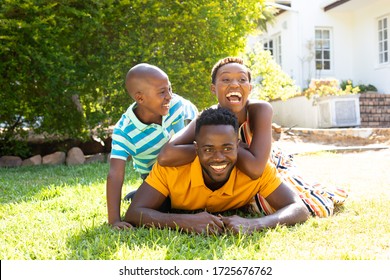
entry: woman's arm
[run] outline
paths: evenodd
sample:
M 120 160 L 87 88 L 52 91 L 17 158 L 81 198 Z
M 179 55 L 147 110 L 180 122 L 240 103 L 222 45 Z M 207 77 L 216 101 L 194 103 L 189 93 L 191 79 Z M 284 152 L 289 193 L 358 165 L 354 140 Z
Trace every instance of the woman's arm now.
M 160 165 L 165 166 L 178 166 L 186 164 L 191 162 L 195 159 L 196 155 L 196 151 L 193 142 L 195 139 L 195 134 L 196 118 L 190 122 L 191 123 L 176 134 L 164 145 L 159 154 L 157 159 Z
M 263 172 L 270 155 L 272 140 L 272 120 L 273 112 L 272 107 L 268 102 L 262 101 L 252 101 L 248 104 L 249 123 L 253 136 L 249 147 L 245 148 L 241 145 L 239 148 L 237 167 L 246 174 L 253 179 L 259 178 Z

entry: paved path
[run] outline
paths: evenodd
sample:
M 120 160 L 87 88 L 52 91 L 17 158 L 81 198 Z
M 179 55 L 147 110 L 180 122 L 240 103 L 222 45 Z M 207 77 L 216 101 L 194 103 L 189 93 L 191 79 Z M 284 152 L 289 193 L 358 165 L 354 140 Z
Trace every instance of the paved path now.
M 388 145 L 378 144 L 373 144 L 361 146 L 344 146 L 328 145 L 315 143 L 301 142 L 281 141 L 277 141 L 273 144 L 279 147 L 284 151 L 290 154 L 295 154 L 310 153 L 322 151 L 345 152 L 357 152 L 375 150 L 389 150 L 390 148 Z

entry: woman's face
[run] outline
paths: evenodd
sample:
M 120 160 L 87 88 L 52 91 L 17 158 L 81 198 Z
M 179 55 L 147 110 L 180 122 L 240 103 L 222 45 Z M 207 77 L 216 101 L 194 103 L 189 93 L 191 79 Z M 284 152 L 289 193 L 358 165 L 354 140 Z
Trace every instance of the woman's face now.
M 238 63 L 229 63 L 219 68 L 216 75 L 215 84 L 211 84 L 211 90 L 216 96 L 218 100 L 219 105 L 230 110 L 234 113 L 237 114 L 243 110 L 244 110 L 250 93 L 252 89 L 252 85 L 250 83 L 246 66 L 242 65 Z

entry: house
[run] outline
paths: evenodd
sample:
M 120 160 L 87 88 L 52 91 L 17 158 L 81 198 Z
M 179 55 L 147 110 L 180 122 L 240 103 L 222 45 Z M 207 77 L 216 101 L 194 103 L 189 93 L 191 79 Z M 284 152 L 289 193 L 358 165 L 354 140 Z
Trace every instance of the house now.
M 371 84 L 375 86 L 379 93 L 390 94 L 390 0 L 292 0 L 290 1 L 271 1 L 267 3 L 277 8 L 278 12 L 273 23 L 267 24 L 267 31 L 257 36 L 249 39 L 249 46 L 259 42 L 263 48 L 271 52 L 275 61 L 280 65 L 284 72 L 288 73 L 302 89 L 306 88 L 312 79 L 333 77 L 340 81 L 351 80 L 354 85 L 362 84 L 367 85 Z M 311 123 L 305 127 L 315 127 L 317 124 Z

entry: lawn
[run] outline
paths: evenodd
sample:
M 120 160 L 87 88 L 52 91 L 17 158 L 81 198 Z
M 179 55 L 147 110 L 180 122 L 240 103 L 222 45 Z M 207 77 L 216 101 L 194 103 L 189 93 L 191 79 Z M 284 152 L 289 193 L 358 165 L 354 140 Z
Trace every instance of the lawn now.
M 379 151 L 372 154 L 363 153 L 351 154 L 320 153 L 295 156 L 297 164 L 310 178 L 331 184 L 337 184 L 346 187 L 350 194 L 344 209 L 329 218 L 311 218 L 304 224 L 267 230 L 250 235 L 234 235 L 210 236 L 186 234 L 173 230 L 141 229 L 121 231 L 111 229 L 106 222 L 105 183 L 109 165 L 104 163 L 99 163 L 77 166 L 54 166 L 23 167 L 10 169 L 0 168 L 1 207 L 0 212 L 0 256 L 2 260 L 259 260 L 390 260 L 390 212 L 388 208 L 390 197 L 389 156 L 384 156 Z M 140 180 L 132 171 L 131 162 L 129 162 L 123 194 L 139 186 Z M 123 213 L 129 204 L 123 203 Z

